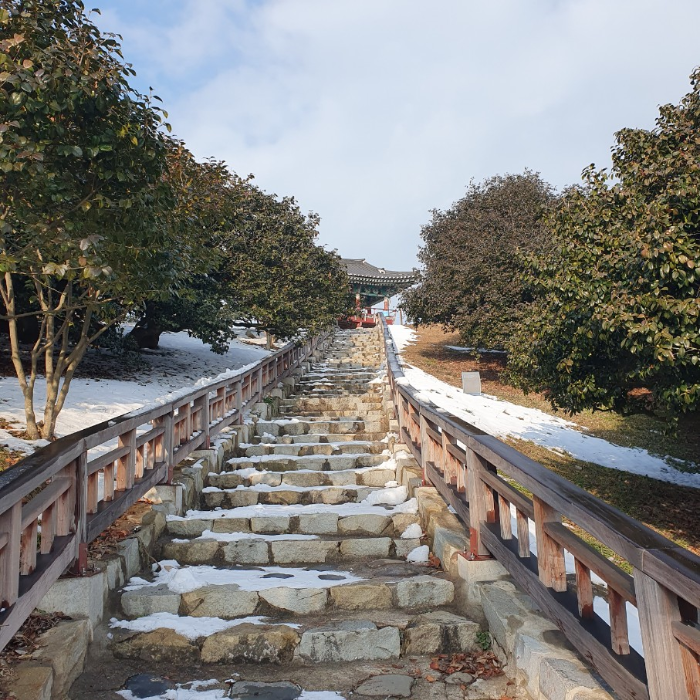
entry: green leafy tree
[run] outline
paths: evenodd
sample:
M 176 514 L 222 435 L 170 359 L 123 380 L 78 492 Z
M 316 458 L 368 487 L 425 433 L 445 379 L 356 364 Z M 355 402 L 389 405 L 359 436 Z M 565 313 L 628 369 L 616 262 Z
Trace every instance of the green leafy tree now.
M 546 390 L 553 404 L 574 413 L 585 408 L 616 410 L 622 412 L 651 411 L 671 416 L 700 407 L 700 173 L 700 70 L 691 75 L 692 89 L 679 104 L 662 106 L 654 130 L 625 129 L 617 133 L 611 172 L 585 170 L 584 186 L 568 191 L 550 218 L 552 251 L 535 259 L 528 281 L 539 296 L 512 347 L 510 367 L 515 380 L 526 389 Z
M 266 331 L 269 340 L 273 337 L 291 338 L 303 331 L 313 334 L 332 323 L 347 310 L 347 292 L 349 281 L 337 255 L 315 244 L 319 219 L 315 214 L 303 215 L 293 197 L 278 198 L 249 185 L 249 194 L 239 226 L 229 234 L 222 247 L 226 252 L 227 279 L 226 296 L 232 311 L 249 324 Z
M 423 264 L 419 284 L 403 294 L 402 306 L 410 317 L 421 323 L 440 323 L 448 329 L 459 331 L 463 341 L 470 346 L 497 349 L 503 348 L 521 319 L 529 301 L 528 291 L 520 281 L 525 255 L 542 249 L 546 243 L 546 234 L 541 215 L 553 198 L 552 188 L 535 173 L 527 171 L 521 174 L 492 177 L 481 183 L 471 182 L 464 197 L 446 211 L 433 210 L 431 223 L 423 227 L 421 234 L 425 243 L 418 256 Z
M 23 391 L 28 437 L 52 437 L 73 376 L 88 347 L 130 309 L 166 290 L 176 289 L 190 269 L 196 269 L 198 260 L 195 242 L 182 237 L 167 214 L 173 202 L 171 189 L 163 178 L 169 141 L 161 132 L 163 114 L 127 83 L 133 72 L 123 61 L 118 43 L 109 35 L 102 35 L 85 14 L 83 4 L 77 0 L 9 0 L 0 10 L 0 275 L 1 318 L 7 323 L 13 365 Z M 35 339 L 27 354 L 22 351 L 17 325 L 28 316 L 36 317 Z M 34 390 L 41 366 L 46 380 L 46 400 L 41 421 L 36 416 Z M 18 298 L 28 296 L 31 309 L 18 305 Z
M 162 332 L 185 331 L 209 344 L 215 352 L 224 352 L 238 325 L 266 331 L 270 341 L 274 336 L 287 338 L 298 335 L 302 329 L 313 334 L 331 323 L 346 310 L 348 280 L 338 257 L 316 244 L 318 216 L 301 214 L 293 198 L 278 199 L 253 185 L 250 178 L 242 179 L 217 162 L 197 163 L 187 154 L 180 153 L 168 176 L 177 180 L 176 192 L 183 194 L 174 211 L 175 217 L 196 220 L 206 233 L 206 239 L 200 244 L 210 251 L 207 273 L 191 276 L 186 286 L 165 299 L 148 301 L 131 335 L 141 347 L 156 347 Z

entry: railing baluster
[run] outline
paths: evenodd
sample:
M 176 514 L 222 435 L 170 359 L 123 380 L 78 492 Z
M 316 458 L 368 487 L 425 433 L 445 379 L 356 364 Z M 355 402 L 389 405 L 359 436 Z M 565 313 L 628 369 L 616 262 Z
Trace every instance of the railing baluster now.
M 531 557 L 530 542 L 530 535 L 529 520 L 526 514 L 519 510 L 516 510 L 516 520 L 518 544 L 518 553 L 520 557 L 527 558 Z
M 33 572 L 36 567 L 37 544 L 38 524 L 37 520 L 33 520 L 22 532 L 20 546 L 20 575 L 27 575 Z
M 611 644 L 613 651 L 617 654 L 629 654 L 630 650 L 628 634 L 628 625 L 626 603 L 623 597 L 611 587 L 608 587 L 608 594 L 611 634 Z
M 503 539 L 509 540 L 513 538 L 511 519 L 510 503 L 505 498 L 499 494 L 498 496 L 499 512 L 499 517 L 501 537 Z
M 593 593 L 590 569 L 577 559 L 575 559 L 575 569 L 577 592 L 577 597 L 579 616 L 583 619 L 588 619 L 592 618 L 594 614 L 593 603 Z
M 136 463 L 136 451 L 135 447 L 136 439 L 136 430 L 134 429 L 119 436 L 118 443 L 119 447 L 128 447 L 129 451 L 125 456 L 119 459 L 117 471 L 117 490 L 122 491 L 132 488 L 134 483 Z
M 40 553 L 47 554 L 51 551 L 56 532 L 57 514 L 57 510 L 55 501 L 43 511 L 41 518 Z

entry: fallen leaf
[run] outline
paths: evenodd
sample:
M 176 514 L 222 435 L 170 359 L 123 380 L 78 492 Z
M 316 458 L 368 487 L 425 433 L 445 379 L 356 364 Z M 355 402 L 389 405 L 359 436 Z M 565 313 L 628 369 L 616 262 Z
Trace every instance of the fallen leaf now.
M 430 683 L 432 683 L 434 682 L 438 679 L 434 676 L 430 675 L 426 675 L 424 679 Z

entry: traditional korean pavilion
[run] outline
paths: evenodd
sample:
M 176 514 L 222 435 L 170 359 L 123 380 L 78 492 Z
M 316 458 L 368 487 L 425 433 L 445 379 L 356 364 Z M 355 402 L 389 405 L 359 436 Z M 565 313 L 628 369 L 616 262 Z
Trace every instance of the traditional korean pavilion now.
M 413 271 L 392 271 L 372 265 L 364 259 L 341 259 L 350 279 L 352 290 L 355 294 L 357 309 L 369 308 L 377 304 L 380 300 L 384 300 L 384 310 L 389 311 L 389 298 L 414 284 L 417 278 Z

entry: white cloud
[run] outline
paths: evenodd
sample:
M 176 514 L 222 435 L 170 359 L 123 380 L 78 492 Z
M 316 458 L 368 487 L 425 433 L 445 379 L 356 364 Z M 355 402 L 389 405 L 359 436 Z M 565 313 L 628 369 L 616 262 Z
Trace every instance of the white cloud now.
M 688 76 L 698 60 L 696 34 L 700 13 L 697 0 L 555 0 L 480 2 L 461 0 L 291 0 L 243 1 L 201 0 L 167 4 L 170 14 L 156 18 L 134 14 L 143 3 L 118 4 L 107 1 L 102 25 L 122 32 L 127 57 L 165 100 L 175 130 L 198 155 L 224 158 L 239 173 L 254 172 L 261 187 L 282 194 L 295 194 L 303 207 L 321 213 L 321 241 L 349 256 L 364 256 L 381 266 L 407 268 L 414 264 L 420 229 L 432 207 L 445 207 L 462 194 L 469 179 L 531 167 L 559 187 L 578 180 L 581 170 L 592 161 L 606 166 L 614 131 L 625 126 L 651 127 L 660 103 L 678 101 L 688 88 Z

